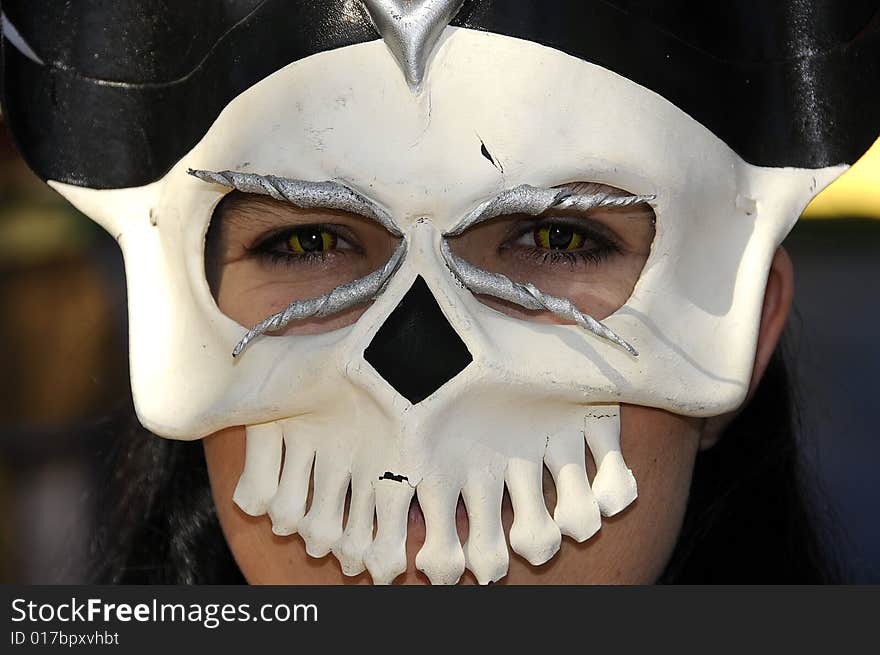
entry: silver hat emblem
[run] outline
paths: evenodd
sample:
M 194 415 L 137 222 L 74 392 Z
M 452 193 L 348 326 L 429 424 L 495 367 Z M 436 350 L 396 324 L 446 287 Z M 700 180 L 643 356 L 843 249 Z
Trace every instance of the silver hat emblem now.
M 440 36 L 445 28 L 461 8 L 464 0 L 362 0 L 377 30 L 398 62 L 411 89 L 415 92 L 419 89 L 427 68 L 428 61 Z

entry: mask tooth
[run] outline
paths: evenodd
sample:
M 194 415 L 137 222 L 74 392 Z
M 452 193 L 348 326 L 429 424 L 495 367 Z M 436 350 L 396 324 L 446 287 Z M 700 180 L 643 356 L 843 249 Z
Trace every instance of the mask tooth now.
M 452 585 L 457 583 L 464 571 L 465 565 L 465 558 L 456 529 L 456 511 L 460 491 L 458 485 L 453 485 L 446 479 L 426 479 L 419 483 L 417 493 L 420 507 L 424 516 L 426 535 L 424 544 L 416 556 L 415 563 L 416 567 L 427 575 L 432 585 Z
M 501 521 L 501 511 L 504 483 L 500 471 L 498 476 L 477 477 L 466 484 L 462 490 L 462 496 L 467 510 L 469 527 L 467 540 L 464 545 L 467 567 L 475 576 L 479 584 L 483 585 L 498 581 L 508 573 L 509 555 Z
M 377 531 L 376 537 L 364 556 L 364 563 L 375 584 L 391 584 L 396 577 L 406 571 L 407 563 L 405 545 L 409 506 L 414 492 L 413 487 L 405 481 L 381 480 L 375 483 Z
M 341 538 L 345 498 L 350 478 L 348 467 L 339 462 L 345 460 L 337 453 L 318 450 L 316 457 L 312 502 L 307 514 L 300 522 L 298 530 L 306 545 L 306 552 L 311 556 L 317 558 L 323 557 L 329 553 L 332 546 Z
M 233 495 L 233 501 L 246 513 L 252 516 L 260 516 L 266 513 L 268 507 L 278 488 L 278 479 L 282 455 L 282 431 L 278 422 L 246 426 L 246 451 L 244 468 Z
M 295 534 L 305 513 L 312 467 L 315 455 L 314 447 L 295 436 L 295 425 L 287 424 L 283 428 L 285 449 L 281 477 L 277 492 L 269 505 L 268 512 L 272 522 L 272 530 L 276 535 L 283 536 Z
M 597 472 L 592 485 L 592 490 L 603 516 L 613 516 L 627 507 L 637 496 L 637 488 L 636 481 L 631 471 L 626 465 L 620 449 L 620 418 L 618 405 L 598 405 L 591 408 L 585 419 L 585 437 L 597 467 Z
M 597 532 L 601 526 L 601 516 L 599 506 L 589 485 L 585 464 L 584 434 L 580 431 L 569 431 L 552 435 L 548 442 L 544 460 L 555 482 L 557 493 L 557 501 L 553 517 L 562 534 L 566 535 L 579 542 L 583 542 Z
M 352 491 L 348 519 L 342 538 L 332 547 L 332 551 L 339 562 L 343 573 L 347 576 L 356 576 L 365 570 L 363 558 L 372 541 L 375 507 L 374 490 L 372 484 L 373 480 L 372 476 L 355 474 L 352 477 Z
M 537 462 L 515 457 L 509 461 L 505 477 L 513 508 L 514 520 L 510 530 L 510 545 L 514 552 L 522 556 L 533 565 L 539 565 L 545 563 L 558 551 L 561 540 L 560 529 L 548 514 L 542 491 L 542 480 L 543 468 L 541 460 Z

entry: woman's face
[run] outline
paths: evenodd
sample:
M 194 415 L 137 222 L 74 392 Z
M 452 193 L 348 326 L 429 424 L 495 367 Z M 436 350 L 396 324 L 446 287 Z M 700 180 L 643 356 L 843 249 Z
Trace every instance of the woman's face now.
M 681 525 L 696 451 L 713 422 L 676 415 L 718 415 L 740 404 L 748 383 L 766 262 L 787 215 L 785 202 L 769 202 L 777 177 L 744 163 L 717 138 L 674 105 L 619 75 L 538 44 L 458 29 L 440 45 L 423 93 L 412 94 L 382 42 L 333 50 L 277 72 L 232 103 L 183 165 L 207 174 L 178 187 L 189 201 L 180 218 L 187 247 L 198 247 L 221 188 L 235 187 L 214 209 L 205 249 L 208 282 L 219 310 L 232 320 L 218 320 L 199 271 L 185 269 L 200 310 L 173 343 L 189 358 L 198 336 L 201 394 L 178 412 L 181 394 L 147 394 L 156 424 L 216 429 L 247 421 L 206 438 L 205 445 L 219 517 L 240 567 L 251 582 L 344 582 L 339 562 L 307 557 L 301 536 L 274 536 L 300 529 L 315 554 L 333 548 L 351 571 L 365 564 L 379 582 L 399 571 L 402 542 L 410 559 L 402 581 L 419 581 L 415 553 L 436 582 L 456 579 L 465 552 L 482 580 L 497 579 L 505 560 L 499 532 L 531 561 L 542 561 L 555 551 L 561 530 L 586 538 L 606 510 L 599 531 L 580 545 L 567 537 L 549 562 L 535 568 L 511 553 L 507 582 L 649 582 L 664 569 Z M 233 360 L 228 353 L 249 327 L 284 308 L 365 277 L 405 250 L 376 300 L 322 318 L 294 321 Z M 430 377 L 431 388 L 419 399 L 391 379 L 404 359 L 416 377 L 439 349 L 416 328 L 405 341 L 392 319 L 410 320 L 417 299 L 470 358 Z M 510 192 L 512 212 L 531 212 L 525 188 L 555 199 L 552 186 L 574 187 L 572 193 L 652 196 L 651 204 L 506 215 L 473 224 L 482 208 Z M 341 211 L 299 208 L 298 184 L 323 180 L 344 186 L 384 212 L 396 229 Z M 576 326 L 556 326 L 558 316 L 472 293 L 470 288 L 512 299 L 565 298 L 639 349 L 638 357 Z M 568 466 L 559 501 L 584 500 L 553 525 L 555 482 L 540 468 L 545 460 L 558 480 Z M 452 268 L 462 260 L 481 273 L 470 287 Z M 582 436 L 601 456 L 601 476 L 585 447 L 580 468 Z M 352 529 L 339 529 L 347 514 L 346 490 L 352 485 Z M 277 468 L 283 442 L 294 466 Z M 289 199 L 288 203 L 245 194 L 250 189 Z M 144 353 L 140 367 L 168 373 Z M 368 351 L 378 343 L 388 354 L 381 362 Z M 620 405 L 620 459 L 616 441 L 616 405 Z M 169 205 L 177 204 L 176 187 L 168 187 Z M 585 320 L 565 304 L 560 314 Z M 135 325 L 150 344 L 146 321 Z M 350 299 L 357 284 L 335 296 Z M 314 485 L 314 504 L 302 499 Z M 286 196 L 272 181 L 288 182 Z M 375 508 L 379 525 L 369 534 Z M 752 215 L 760 200 L 763 220 Z M 152 277 L 142 285 L 155 294 Z
M 381 267 L 394 250 L 399 240 L 374 222 L 344 212 L 300 209 L 268 198 L 233 192 L 216 208 L 207 240 L 206 272 L 219 309 L 244 326 L 252 325 L 287 306 L 293 300 L 315 297 Z M 601 531 L 582 544 L 565 537 L 557 555 L 546 564 L 536 568 L 513 554 L 505 583 L 649 583 L 657 579 L 671 554 L 684 514 L 692 470 L 704 422 L 645 407 L 623 404 L 620 414 L 622 451 L 639 484 L 639 499 L 618 516 L 603 519 Z M 649 254 L 654 234 L 654 214 L 647 205 L 626 208 L 555 211 L 539 216 L 504 216 L 479 224 L 451 240 L 452 250 L 460 257 L 488 271 L 501 273 L 516 281 L 531 282 L 548 293 L 572 299 L 580 310 L 601 320 L 627 301 Z M 232 502 L 233 492 L 244 465 L 245 447 L 244 427 L 223 430 L 204 440 L 214 498 L 223 530 L 241 570 L 250 583 L 302 584 L 369 583 L 368 574 L 346 579 L 333 557 L 314 559 L 306 555 L 301 538 L 274 536 L 268 516 L 254 518 L 244 513 Z M 396 582 L 425 583 L 428 579 L 415 569 L 415 557 L 425 539 L 424 522 L 414 498 L 408 521 L 406 546 L 409 569 Z M 356 321 L 366 307 L 360 306 L 334 316 L 291 323 L 284 334 L 306 334 L 337 329 Z M 495 298 L 480 298 L 488 306 L 526 321 L 561 322 L 548 312 L 527 311 Z M 607 186 L 584 182 L 569 184 L 578 193 L 625 193 Z M 544 497 L 551 516 L 555 505 L 555 487 L 545 468 Z M 462 543 L 467 537 L 467 511 L 460 501 L 455 523 Z M 502 524 L 508 532 L 514 516 L 506 493 L 502 505 Z M 585 448 L 586 467 L 592 480 L 596 467 Z M 461 582 L 475 582 L 467 571 Z

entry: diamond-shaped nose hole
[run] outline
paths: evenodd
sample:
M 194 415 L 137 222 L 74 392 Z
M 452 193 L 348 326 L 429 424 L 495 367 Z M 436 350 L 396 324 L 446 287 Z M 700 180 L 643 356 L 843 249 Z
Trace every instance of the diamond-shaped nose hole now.
M 392 387 L 414 405 L 429 396 L 464 369 L 473 359 L 465 344 L 447 321 L 424 279 L 420 275 L 376 334 L 364 353 L 364 357 L 373 367 Z

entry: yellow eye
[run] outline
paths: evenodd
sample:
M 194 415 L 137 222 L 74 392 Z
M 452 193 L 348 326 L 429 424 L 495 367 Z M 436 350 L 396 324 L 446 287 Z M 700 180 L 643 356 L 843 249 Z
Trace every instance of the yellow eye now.
M 326 252 L 335 248 L 337 244 L 337 238 L 335 234 L 326 230 L 314 227 L 306 228 L 293 232 L 287 241 L 287 246 L 290 251 L 299 254 L 303 254 L 319 252 Z
M 585 240 L 583 234 L 575 229 L 561 224 L 549 224 L 551 225 L 539 226 L 534 231 L 534 239 L 537 246 L 543 249 L 561 251 L 571 251 L 576 250 L 583 246 Z

